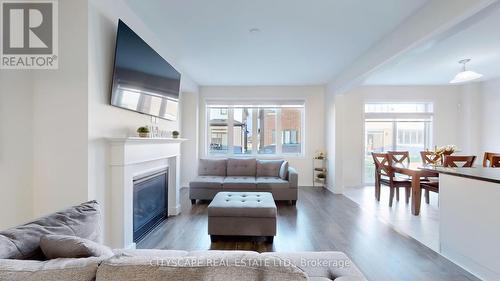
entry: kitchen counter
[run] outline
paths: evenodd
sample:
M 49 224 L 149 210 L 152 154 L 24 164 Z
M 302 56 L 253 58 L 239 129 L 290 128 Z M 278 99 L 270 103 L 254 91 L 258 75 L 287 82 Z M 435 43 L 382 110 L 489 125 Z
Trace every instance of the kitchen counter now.
M 500 168 L 455 168 L 431 167 L 425 166 L 420 169 L 435 171 L 439 173 L 440 242 L 440 253 L 455 263 L 461 266 L 483 280 L 500 280 L 500 253 L 499 249 L 500 241 L 500 221 L 497 217 L 500 213 Z
M 441 174 L 445 174 L 450 175 L 472 179 L 477 180 L 490 182 L 500 184 L 500 168 L 485 168 L 481 167 L 467 168 L 452 168 L 437 166 L 426 166 L 421 169 L 432 171 L 435 171 Z

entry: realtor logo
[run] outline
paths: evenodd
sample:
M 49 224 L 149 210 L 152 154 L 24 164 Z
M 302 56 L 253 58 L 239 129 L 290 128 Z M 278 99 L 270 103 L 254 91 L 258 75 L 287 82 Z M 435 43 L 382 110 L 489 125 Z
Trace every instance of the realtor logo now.
M 0 68 L 9 69 L 54 69 L 58 68 L 57 27 L 57 0 L 49 1 L 1 1 L 1 36 Z

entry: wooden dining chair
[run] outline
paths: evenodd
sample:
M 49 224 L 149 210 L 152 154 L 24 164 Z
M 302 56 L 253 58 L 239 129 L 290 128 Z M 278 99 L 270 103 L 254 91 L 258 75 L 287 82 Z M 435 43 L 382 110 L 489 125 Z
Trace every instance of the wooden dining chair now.
M 410 156 L 408 151 L 388 151 L 387 153 L 389 154 L 390 158 L 390 160 L 392 164 L 397 163 L 408 165 L 410 164 Z
M 451 156 L 445 156 L 443 164 L 446 167 L 459 167 L 468 168 L 472 167 L 475 161 L 476 157 L 477 156 L 453 156 L 449 155 Z
M 390 162 L 391 165 L 395 164 L 399 164 L 409 166 L 410 164 L 410 156 L 409 151 L 388 151 Z M 396 196 L 396 200 L 399 201 L 400 196 L 399 192 L 399 188 L 398 187 L 395 191 Z M 406 202 L 408 203 L 411 192 L 408 192 L 405 194 L 406 198 Z M 408 177 L 397 177 L 401 180 L 405 179 L 410 180 Z
M 444 167 L 458 167 L 469 168 L 473 167 L 474 162 L 477 156 L 449 156 L 445 156 L 443 163 Z M 439 193 L 439 180 L 429 180 L 431 181 L 421 183 L 421 187 L 425 192 L 425 200 L 428 205 L 430 202 L 430 192 Z
M 492 157 L 496 156 L 500 156 L 500 153 L 489 152 L 485 152 L 484 155 L 483 160 L 483 164 L 482 162 L 483 167 L 492 167 Z
M 492 156 L 490 162 L 490 167 L 496 168 L 500 168 L 500 155 L 494 155 L 496 156 Z
M 392 207 L 393 202 L 395 193 L 399 193 L 399 188 L 405 188 L 406 196 L 406 202 L 409 203 L 410 192 L 411 184 L 411 180 L 396 177 L 391 165 L 393 163 L 391 154 L 385 153 L 372 153 L 373 158 L 375 166 L 375 196 L 377 201 L 380 201 L 380 190 L 382 184 L 388 186 L 390 190 L 389 206 Z M 399 200 L 399 196 L 397 196 L 397 200 Z
M 440 156 L 431 151 L 422 151 L 420 152 L 422 163 L 423 165 L 427 165 L 434 164 L 440 160 Z

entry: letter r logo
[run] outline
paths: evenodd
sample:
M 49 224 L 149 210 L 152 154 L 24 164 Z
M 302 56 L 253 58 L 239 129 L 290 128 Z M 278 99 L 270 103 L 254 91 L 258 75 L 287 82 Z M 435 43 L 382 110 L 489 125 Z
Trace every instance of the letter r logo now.
M 3 33 L 3 54 L 51 54 L 53 50 L 53 20 L 52 7 L 53 3 L 38 2 L 8 2 L 2 3 Z

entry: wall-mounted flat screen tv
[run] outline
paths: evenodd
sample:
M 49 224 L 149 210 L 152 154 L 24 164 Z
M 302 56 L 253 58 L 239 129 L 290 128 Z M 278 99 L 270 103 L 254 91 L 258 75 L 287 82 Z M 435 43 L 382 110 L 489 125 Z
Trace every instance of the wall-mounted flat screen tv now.
M 132 30 L 123 22 L 119 19 L 117 34 L 111 100 L 111 105 L 149 115 L 169 120 L 177 120 L 180 85 L 181 75 L 164 59 Z

